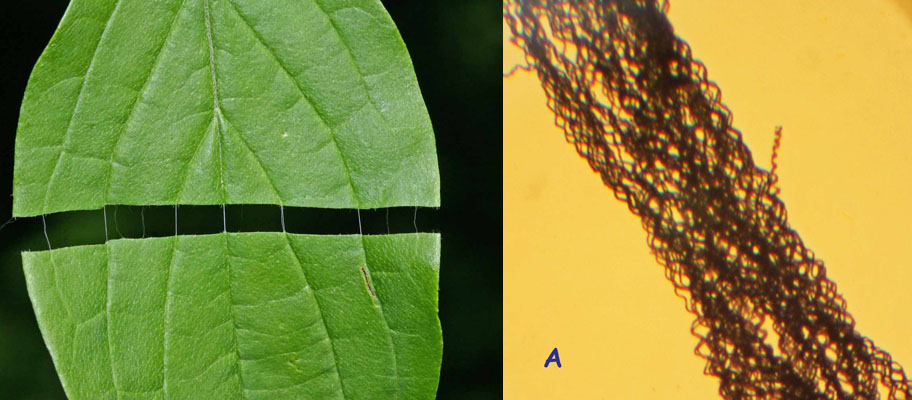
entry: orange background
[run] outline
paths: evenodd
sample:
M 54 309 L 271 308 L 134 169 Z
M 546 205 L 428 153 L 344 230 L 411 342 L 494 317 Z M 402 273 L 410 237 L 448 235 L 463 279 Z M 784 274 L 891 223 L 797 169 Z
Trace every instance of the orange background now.
M 670 18 L 677 34 L 690 43 L 694 56 L 704 62 L 760 167 L 769 168 L 774 126 L 783 125 L 783 139 L 779 154 L 779 182 L 791 224 L 826 266 L 856 321 L 856 327 L 912 372 L 912 277 L 912 213 L 908 209 L 912 193 L 912 0 L 830 1 L 820 0 L 747 2 L 692 0 L 671 2 Z M 509 399 L 617 399 L 718 398 L 718 379 L 702 375 L 705 362 L 692 353 L 697 340 L 688 333 L 692 318 L 648 250 L 641 223 L 611 193 L 555 126 L 536 75 L 521 72 L 503 82 L 504 338 L 504 398 Z M 504 72 L 522 60 L 522 52 L 509 43 L 509 30 L 504 25 Z M 559 348 L 563 368 L 542 368 L 553 347 Z

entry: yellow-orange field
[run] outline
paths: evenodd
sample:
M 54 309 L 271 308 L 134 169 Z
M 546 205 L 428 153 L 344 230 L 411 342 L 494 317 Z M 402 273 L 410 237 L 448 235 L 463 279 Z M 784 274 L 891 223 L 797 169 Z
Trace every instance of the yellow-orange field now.
M 779 155 L 779 183 L 791 224 L 826 266 L 856 321 L 856 328 L 889 352 L 912 374 L 912 157 L 912 0 L 828 1 L 824 0 L 743 2 L 716 0 L 684 0 L 671 3 L 670 18 L 677 34 L 690 43 L 695 57 L 703 61 L 722 94 L 758 165 L 769 168 L 774 126 L 783 125 L 783 137 Z M 503 81 L 504 339 L 504 398 L 509 399 L 718 399 L 716 378 L 703 375 L 704 361 L 692 353 L 697 340 L 688 333 L 692 319 L 648 249 L 641 223 L 611 193 L 555 126 L 536 75 L 522 71 Z M 504 25 L 504 72 L 522 60 L 522 52 L 510 44 L 508 28 Z M 543 366 L 553 347 L 558 347 L 563 368 Z

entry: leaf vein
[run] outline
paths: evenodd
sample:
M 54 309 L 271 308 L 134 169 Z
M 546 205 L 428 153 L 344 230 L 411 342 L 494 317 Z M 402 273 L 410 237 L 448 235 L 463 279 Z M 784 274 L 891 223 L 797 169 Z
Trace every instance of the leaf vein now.
M 280 206 L 284 206 L 284 202 L 278 192 L 277 186 L 265 167 L 262 160 L 256 152 L 254 151 L 246 140 L 241 132 L 236 132 L 236 135 L 240 140 L 249 154 L 253 157 L 266 179 L 267 183 L 271 188 L 276 200 Z M 227 116 L 223 114 L 225 120 L 227 125 L 231 125 L 230 121 Z
M 319 0 L 315 1 L 315 3 L 320 10 L 326 15 L 330 22 L 340 41 L 343 45 L 352 61 L 352 63 L 358 71 L 358 76 L 361 84 L 364 89 L 371 104 L 383 120 L 389 127 L 389 122 L 380 110 L 373 97 L 364 78 L 365 76 L 360 66 L 356 61 L 352 48 L 340 33 L 341 32 L 331 14 L 324 9 Z M 357 9 L 369 15 L 371 15 L 361 8 L 352 6 L 339 9 L 336 12 L 348 9 Z
M 87 80 L 92 71 L 101 43 L 104 39 L 113 20 L 115 15 L 121 4 L 121 0 L 117 1 L 106 21 L 102 32 L 95 46 L 87 69 L 80 85 L 80 90 L 70 115 L 64 135 L 62 139 L 62 144 L 64 147 L 59 154 L 45 190 L 44 202 L 42 212 L 46 214 L 48 207 L 48 198 L 59 169 L 63 154 L 66 149 L 67 140 L 72 130 L 72 124 L 75 119 L 76 111 L 80 104 L 84 93 Z
M 316 291 L 312 289 L 312 297 L 319 313 L 320 321 L 321 321 L 332 351 L 335 369 L 340 385 L 340 389 L 344 399 L 347 399 L 348 397 L 345 391 L 345 386 L 340 372 L 338 354 L 336 350 L 323 314 L 323 311 L 319 301 L 316 295 Z M 282 234 L 283 235 L 295 261 L 298 265 L 306 285 L 310 286 L 306 271 L 302 262 L 290 240 L 289 233 Z
M 230 266 L 230 249 L 228 235 L 224 233 L 222 234 L 225 239 L 225 255 L 224 262 L 227 279 L 227 283 L 228 309 L 233 329 L 231 330 L 233 339 L 235 358 L 235 363 L 237 367 L 237 372 L 242 396 L 246 399 L 246 387 L 244 384 L 242 368 L 240 360 L 241 360 L 237 335 L 238 325 L 234 313 L 234 304 L 231 293 L 232 287 L 232 276 Z
M 200 137 L 193 153 L 188 161 L 187 165 L 183 168 L 182 175 L 179 181 L 176 203 L 179 204 L 181 200 L 189 175 L 191 165 L 196 158 L 202 148 L 202 144 L 205 142 L 205 138 L 208 136 L 209 128 L 213 122 L 218 123 L 215 119 L 215 115 L 213 112 L 213 120 L 207 126 Z
M 105 250 L 106 281 L 105 300 L 105 310 L 104 308 L 106 331 L 106 338 L 108 353 L 108 361 L 110 368 L 111 376 L 116 398 L 119 399 L 121 390 L 118 386 L 118 381 L 116 371 L 114 364 L 114 352 L 112 340 L 111 311 L 111 303 L 112 297 L 111 288 L 112 284 L 111 273 L 110 246 L 104 246 Z
M 162 389 L 163 397 L 167 398 L 168 387 L 167 382 L 168 341 L 169 337 L 167 329 L 167 321 L 170 308 L 171 293 L 170 289 L 171 283 L 171 279 L 173 275 L 172 271 L 175 265 L 176 251 L 178 236 L 174 236 L 172 240 L 172 249 L 167 269 L 165 281 L 165 301 L 163 306 L 162 327 Z
M 104 184 L 104 199 L 103 201 L 106 205 L 110 192 L 110 184 L 113 177 L 114 162 L 117 150 L 122 139 L 126 134 L 127 129 L 134 116 L 141 98 L 148 88 L 149 83 L 153 74 L 170 39 L 173 31 L 178 19 L 183 11 L 186 0 L 182 0 L 170 24 L 167 32 L 154 58 L 150 68 L 132 104 L 121 129 L 117 132 L 114 144 L 112 148 L 110 158 L 108 161 L 110 165 L 106 177 Z
M 237 8 L 234 2 L 229 0 L 230 7 L 260 44 L 265 48 L 267 54 L 271 56 L 279 67 L 294 84 L 295 87 L 302 98 L 307 101 L 325 127 L 329 132 L 334 146 L 338 152 L 354 200 L 356 204 L 357 208 L 361 208 L 361 203 L 351 175 L 351 171 L 341 147 L 338 142 L 334 128 L 328 122 L 323 114 L 319 110 L 313 100 L 305 93 L 297 79 L 287 68 L 282 60 L 271 46 L 269 46 L 266 42 Z
M 401 389 L 400 373 L 398 363 L 398 354 L 396 346 L 392 336 L 388 321 L 383 311 L 383 308 L 379 296 L 374 296 L 373 293 L 369 293 L 375 301 L 385 327 L 384 331 L 385 331 L 389 340 L 389 344 L 392 355 L 393 364 L 393 368 L 395 372 L 396 390 L 393 398 L 398 398 L 398 394 Z M 366 247 L 364 240 L 364 235 L 359 235 L 361 248 L 361 254 L 365 273 L 368 280 L 370 276 L 370 271 L 367 260 Z
M 217 83 L 215 63 L 215 50 L 213 41 L 212 26 L 210 16 L 209 0 L 205 0 L 204 3 L 205 22 L 207 41 L 209 53 L 209 62 L 213 100 L 213 113 L 216 118 L 218 137 L 219 173 L 222 203 L 227 203 L 227 192 L 224 178 L 225 170 L 224 161 L 222 156 L 223 138 L 220 120 L 218 116 L 222 115 L 221 109 L 219 103 L 218 87 Z

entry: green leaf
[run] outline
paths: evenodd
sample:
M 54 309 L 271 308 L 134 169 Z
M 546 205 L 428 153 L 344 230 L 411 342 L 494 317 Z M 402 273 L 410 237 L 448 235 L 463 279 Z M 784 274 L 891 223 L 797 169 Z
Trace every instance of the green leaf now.
M 106 244 L 24 253 L 24 265 L 29 290 L 38 320 L 69 399 L 388 399 L 433 399 L 438 381 L 442 346 L 437 311 L 439 235 L 426 233 L 373 236 L 327 236 L 274 233 L 224 233 L 215 235 L 113 240 Z
M 163 0 L 159 1 L 73 0 L 52 40 L 33 70 L 22 105 L 15 152 L 13 216 L 29 216 L 78 209 L 98 209 L 107 204 L 151 205 L 172 204 L 266 204 L 336 208 L 366 208 L 439 205 L 439 180 L 433 134 L 407 51 L 393 23 L 378 0 Z
M 434 138 L 407 51 L 393 23 L 378 0 L 163 0 L 151 2 L 119 0 L 74 0 L 32 74 L 23 102 L 17 134 L 14 180 L 14 216 L 27 216 L 121 204 L 256 204 L 340 208 L 439 206 L 439 183 Z M 117 240 L 104 244 L 22 254 L 30 295 L 42 331 L 68 396 L 73 399 L 129 398 L 134 399 L 266 398 L 433 399 L 439 376 L 442 346 L 437 304 L 438 234 L 322 236 L 275 233 L 225 234 Z

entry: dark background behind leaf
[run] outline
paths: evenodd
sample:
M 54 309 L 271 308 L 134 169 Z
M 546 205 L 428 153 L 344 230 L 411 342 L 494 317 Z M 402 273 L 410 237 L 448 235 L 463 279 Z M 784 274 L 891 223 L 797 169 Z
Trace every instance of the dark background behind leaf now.
M 385 4 L 409 49 L 436 135 L 442 185 L 442 207 L 438 210 L 419 209 L 417 224 L 421 230 L 442 232 L 442 248 L 439 313 L 443 329 L 444 351 L 438 399 L 484 399 L 501 397 L 502 365 L 501 194 L 502 189 L 500 115 L 495 103 L 501 90 L 495 70 L 501 57 L 497 27 L 500 23 L 499 5 L 488 0 L 471 0 L 427 2 L 385 0 Z M 0 231 L 0 399 L 61 399 L 65 397 L 37 325 L 27 293 L 19 255 L 22 250 L 47 248 L 40 217 L 14 221 Z M 0 224 L 10 219 L 14 141 L 20 104 L 31 68 L 51 37 L 68 3 L 63 0 L 39 0 L 7 3 L 0 10 L 0 91 L 3 95 L 0 126 Z M 58 214 L 47 216 L 48 234 L 54 244 L 101 243 L 105 238 L 101 211 Z M 229 224 L 229 230 L 278 230 L 277 219 L 267 207 L 232 208 L 229 222 L 240 210 L 244 225 Z M 181 233 L 200 233 L 221 227 L 220 214 L 181 211 L 180 227 Z M 119 227 L 125 237 L 138 236 L 136 209 L 121 209 Z M 323 233 L 344 222 L 318 221 L 330 225 L 317 231 L 307 228 L 307 217 L 297 219 L 289 218 L 289 231 Z M 394 210 L 390 215 L 390 226 L 411 226 L 413 210 Z M 365 214 L 366 233 L 382 233 L 384 216 Z M 158 218 L 152 209 L 145 214 L 150 231 Z M 112 225 L 112 210 L 108 208 L 110 238 L 121 236 Z M 357 221 L 351 218 L 340 231 L 351 234 Z

